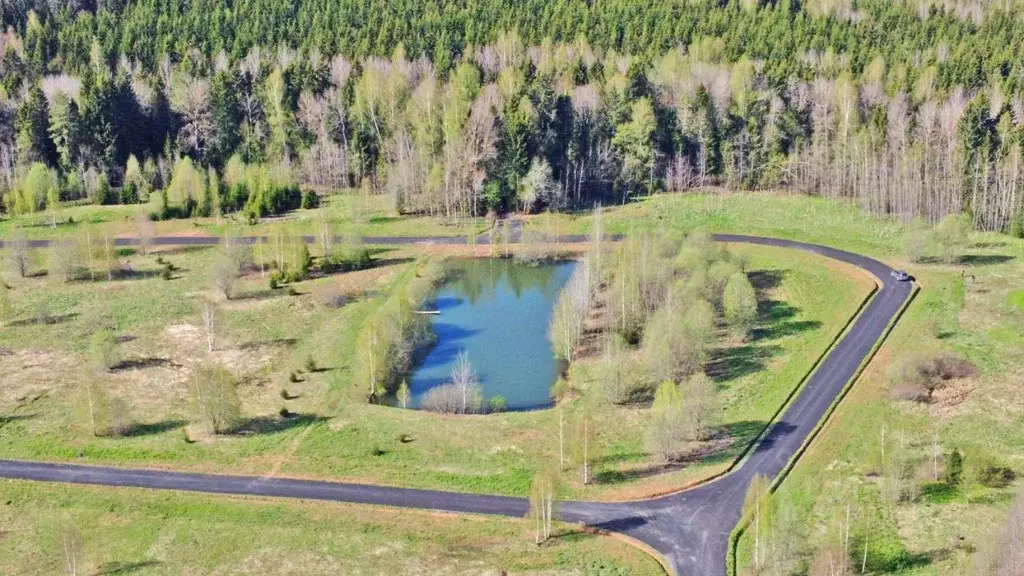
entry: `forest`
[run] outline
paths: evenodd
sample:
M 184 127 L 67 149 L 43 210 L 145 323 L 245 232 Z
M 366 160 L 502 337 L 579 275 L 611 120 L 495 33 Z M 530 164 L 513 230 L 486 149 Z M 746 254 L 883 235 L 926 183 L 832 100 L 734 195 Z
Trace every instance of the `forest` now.
M 1010 4 L 817 0 L 640 3 L 632 0 L 517 2 L 261 0 L 129 1 L 119 2 L 8 2 L 0 10 L 0 189 L 2 210 L 22 214 L 69 202 L 130 203 L 155 201 L 157 218 L 244 211 L 251 219 L 291 209 L 322 194 L 349 189 L 390 196 L 399 213 L 427 213 L 448 218 L 512 211 L 567 210 L 624 202 L 637 195 L 715 186 L 731 189 L 783 189 L 836 198 L 852 198 L 869 211 L 935 223 L 950 214 L 966 213 L 978 229 L 1024 234 L 1021 157 L 1024 142 L 1023 23 Z

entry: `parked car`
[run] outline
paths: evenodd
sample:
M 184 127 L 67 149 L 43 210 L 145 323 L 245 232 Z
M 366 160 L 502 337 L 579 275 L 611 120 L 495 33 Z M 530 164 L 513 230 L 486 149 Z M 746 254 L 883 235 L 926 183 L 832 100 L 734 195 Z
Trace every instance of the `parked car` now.
M 900 282 L 903 282 L 911 280 L 911 276 L 907 272 L 903 270 L 892 270 L 891 274 L 893 278 Z

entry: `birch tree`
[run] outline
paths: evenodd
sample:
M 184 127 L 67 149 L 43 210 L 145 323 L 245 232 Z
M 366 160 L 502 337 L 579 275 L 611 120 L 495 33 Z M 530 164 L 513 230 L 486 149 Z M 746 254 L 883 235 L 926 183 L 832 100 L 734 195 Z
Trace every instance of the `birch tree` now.
M 555 512 L 555 502 L 554 495 L 557 489 L 558 474 L 549 470 L 541 470 L 536 473 L 532 481 L 529 502 L 529 515 L 535 522 L 535 543 L 539 545 L 551 537 L 552 524 Z

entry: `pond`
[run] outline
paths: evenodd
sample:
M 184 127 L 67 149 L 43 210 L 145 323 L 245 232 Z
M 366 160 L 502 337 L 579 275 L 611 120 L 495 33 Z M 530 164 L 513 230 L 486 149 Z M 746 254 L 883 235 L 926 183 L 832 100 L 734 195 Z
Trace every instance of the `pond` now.
M 424 308 L 438 310 L 439 314 L 432 317 L 432 327 L 438 340 L 414 370 L 409 381 L 412 407 L 418 407 L 424 393 L 433 387 L 448 383 L 451 369 L 460 353 L 464 350 L 480 381 L 485 402 L 498 395 L 505 398 L 511 411 L 550 406 L 550 388 L 563 368 L 555 358 L 547 333 L 555 302 L 560 291 L 571 275 L 576 262 L 528 265 L 511 259 L 488 259 L 453 260 L 451 277 Z

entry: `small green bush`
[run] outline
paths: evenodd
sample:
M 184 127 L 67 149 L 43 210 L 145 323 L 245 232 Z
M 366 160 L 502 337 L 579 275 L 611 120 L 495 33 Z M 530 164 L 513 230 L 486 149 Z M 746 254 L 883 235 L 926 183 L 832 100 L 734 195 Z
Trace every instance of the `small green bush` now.
M 1006 467 L 993 465 L 988 465 L 983 470 L 980 476 L 979 481 L 982 485 L 991 488 L 1003 488 L 1007 486 L 1016 479 L 1016 473 L 1011 469 Z
M 945 480 L 948 485 L 953 486 L 958 486 L 963 475 L 963 469 L 964 465 L 962 453 L 957 449 L 953 449 L 947 460 L 945 475 Z
M 305 362 L 305 367 L 308 372 L 315 372 L 317 369 L 317 364 L 315 360 L 312 356 L 308 356 Z
M 1010 235 L 1015 238 L 1024 238 L 1024 214 L 1021 214 L 1011 220 L 1009 231 Z
M 502 395 L 497 395 L 489 399 L 488 404 L 488 408 L 491 413 L 499 413 L 507 411 L 508 407 L 508 402 Z
M 311 189 L 307 189 L 302 196 L 301 207 L 303 209 L 313 209 L 319 207 L 321 202 L 320 197 Z

